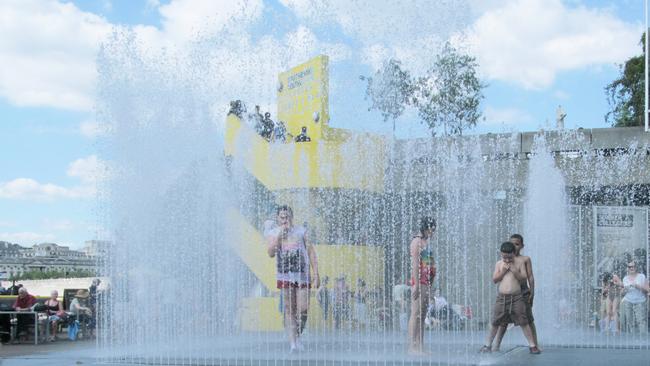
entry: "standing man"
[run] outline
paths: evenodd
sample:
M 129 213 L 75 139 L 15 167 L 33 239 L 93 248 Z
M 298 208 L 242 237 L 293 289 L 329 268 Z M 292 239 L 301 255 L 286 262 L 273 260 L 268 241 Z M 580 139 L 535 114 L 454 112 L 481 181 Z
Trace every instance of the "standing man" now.
M 282 293 L 284 303 L 285 327 L 289 337 L 291 354 L 300 351 L 304 348 L 299 339 L 304 329 L 307 319 L 311 287 L 319 288 L 320 282 L 317 258 L 315 250 L 308 240 L 307 230 L 303 226 L 293 225 L 293 211 L 288 205 L 281 205 L 277 210 L 278 227 L 272 230 L 269 236 L 267 251 L 270 257 L 276 257 L 277 278 L 277 287 Z
M 534 342 L 537 346 L 539 348 L 536 329 L 532 310 L 534 295 L 535 284 L 532 267 L 532 262 L 530 257 L 522 255 L 521 252 L 524 246 L 524 240 L 522 235 L 518 234 L 512 234 L 509 240 L 515 246 L 515 256 L 514 260 L 517 265 L 523 265 L 526 271 L 527 278 L 521 282 L 522 293 L 526 306 L 526 311 Z M 507 329 L 507 325 L 499 326 L 495 341 L 494 351 L 499 351 L 501 343 Z
M 520 326 L 524 335 L 529 343 L 529 352 L 532 354 L 539 354 L 540 352 L 534 340 L 527 315 L 527 307 L 523 297 L 521 284 L 527 277 L 526 271 L 525 267 L 521 261 L 515 263 L 515 246 L 510 241 L 502 243 L 500 249 L 501 255 L 501 259 L 496 263 L 493 275 L 493 282 L 498 284 L 498 293 L 493 310 L 493 317 L 490 332 L 487 337 L 485 345 L 480 349 L 480 353 L 487 353 L 491 352 L 491 345 L 499 327 L 505 326 L 509 323 L 513 323 Z

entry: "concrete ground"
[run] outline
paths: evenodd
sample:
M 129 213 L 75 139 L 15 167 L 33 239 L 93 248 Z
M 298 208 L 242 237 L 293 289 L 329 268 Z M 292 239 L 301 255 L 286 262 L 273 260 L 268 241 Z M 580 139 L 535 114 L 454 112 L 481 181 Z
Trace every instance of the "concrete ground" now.
M 547 348 L 542 355 L 530 355 L 525 347 L 517 347 L 502 353 L 478 356 L 469 362 L 448 362 L 444 359 L 434 356 L 417 359 L 407 358 L 400 360 L 391 360 L 374 362 L 362 361 L 325 361 L 305 360 L 298 356 L 282 360 L 260 359 L 220 359 L 216 358 L 191 360 L 184 359 L 173 362 L 166 360 L 150 362 L 139 360 L 116 362 L 101 361 L 94 354 L 94 346 L 87 343 L 79 343 L 71 347 L 51 346 L 45 346 L 33 353 L 17 355 L 2 355 L 0 366 L 23 366 L 110 365 L 224 365 L 234 366 L 255 365 L 288 365 L 295 366 L 305 364 L 316 366 L 353 365 L 367 366 L 376 365 L 451 365 L 455 364 L 470 365 L 525 365 L 529 366 L 544 365 L 601 365 L 605 366 L 650 365 L 650 351 L 646 350 L 567 348 Z
M 365 344 L 363 349 L 346 349 L 342 343 L 319 340 L 317 345 L 313 342 L 304 344 L 309 351 L 295 355 L 289 355 L 283 347 L 276 347 L 276 344 L 258 344 L 257 350 L 242 346 L 239 352 L 230 346 L 221 350 L 206 352 L 203 345 L 198 345 L 193 355 L 189 352 L 180 357 L 171 357 L 165 354 L 148 351 L 146 357 L 136 351 L 125 351 L 124 356 L 99 349 L 95 341 L 63 341 L 38 345 L 29 344 L 0 346 L 0 366 L 118 365 L 223 365 L 234 366 L 289 365 L 294 366 L 301 365 L 324 366 L 347 365 L 371 366 L 406 365 L 524 365 L 528 366 L 545 365 L 605 365 L 609 366 L 650 365 L 650 349 L 628 348 L 572 347 L 551 346 L 545 347 L 542 355 L 531 355 L 526 347 L 515 345 L 504 346 L 503 351 L 480 355 L 477 351 L 480 346 L 454 343 L 438 344 L 428 344 L 431 355 L 424 357 L 410 357 L 404 354 L 401 343 L 396 343 L 394 349 L 386 349 L 385 343 L 376 346 Z

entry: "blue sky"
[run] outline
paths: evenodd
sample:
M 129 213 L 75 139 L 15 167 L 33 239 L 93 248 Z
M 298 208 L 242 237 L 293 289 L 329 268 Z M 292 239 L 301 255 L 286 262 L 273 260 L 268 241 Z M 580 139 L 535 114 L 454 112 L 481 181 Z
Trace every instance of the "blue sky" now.
M 65 1 L 43 0 L 4 0 L 0 6 L 0 90 L 0 239 L 27 245 L 50 241 L 80 249 L 86 239 L 102 239 L 105 231 L 96 224 L 95 186 L 102 177 L 104 162 L 96 156 L 98 140 L 106 133 L 104 125 L 96 121 L 94 110 L 97 75 L 95 64 L 99 47 L 114 29 L 129 29 L 149 48 L 172 47 L 182 53 L 198 33 L 215 39 L 216 64 L 223 68 L 215 84 L 232 94 L 216 102 L 216 110 L 222 111 L 230 98 L 243 98 L 275 113 L 275 79 L 278 72 L 323 52 L 331 57 L 331 126 L 389 134 L 391 128 L 376 112 L 368 112 L 359 75 L 369 75 L 388 57 L 397 57 L 414 74 L 420 74 L 430 65 L 442 41 L 451 39 L 478 59 L 482 78 L 488 85 L 482 107 L 485 118 L 472 133 L 524 131 L 553 127 L 556 107 L 561 104 L 567 113 L 566 128 L 607 127 L 603 118 L 608 109 L 603 87 L 618 75 L 618 64 L 641 51 L 638 44 L 643 26 L 643 0 L 566 0 L 368 1 L 311 0 L 235 1 L 189 0 L 93 0 Z M 427 132 L 411 110 L 397 121 L 399 137 L 425 136 Z M 257 75 L 241 82 L 242 75 Z M 227 37 L 219 32 L 229 29 Z

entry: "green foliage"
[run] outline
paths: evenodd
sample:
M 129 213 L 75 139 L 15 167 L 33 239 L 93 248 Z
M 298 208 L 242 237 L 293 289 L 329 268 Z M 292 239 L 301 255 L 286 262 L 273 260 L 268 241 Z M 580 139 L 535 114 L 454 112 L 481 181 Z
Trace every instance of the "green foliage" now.
M 422 122 L 428 126 L 433 136 L 437 130 L 442 129 L 444 134 L 461 134 L 465 130 L 475 126 L 481 115 L 479 108 L 480 102 L 483 97 L 482 90 L 485 86 L 479 79 L 477 73 L 478 65 L 475 58 L 458 52 L 450 43 L 446 43 L 432 66 L 423 77 L 412 78 L 408 71 L 402 69 L 402 65 L 399 60 L 391 59 L 372 77 L 360 77 L 367 82 L 366 99 L 372 101 L 369 110 L 377 110 L 381 112 L 385 122 L 392 119 L 394 128 L 396 119 L 403 114 L 404 110 L 409 106 L 416 107 Z
M 71 278 L 97 277 L 96 272 L 91 270 L 87 270 L 53 271 L 49 271 L 31 270 L 17 276 L 11 276 L 8 281 L 21 280 L 35 280 L 48 279 Z
M 415 99 L 419 115 L 424 123 L 428 124 L 433 136 L 437 128 L 442 128 L 445 135 L 462 135 L 463 131 L 475 126 L 481 116 L 479 108 L 480 102 L 483 97 L 482 90 L 485 86 L 479 79 L 477 73 L 478 65 L 475 58 L 458 52 L 450 43 L 446 43 L 441 53 L 437 56 L 433 66 L 428 71 L 425 76 L 418 78 L 416 85 L 417 94 Z
M 608 123 L 615 127 L 640 126 L 644 125 L 645 96 L 644 92 L 645 76 L 644 72 L 645 52 L 645 32 L 641 38 L 640 44 L 643 51 L 642 55 L 632 57 L 623 64 L 619 65 L 621 73 L 619 77 L 606 86 L 605 90 L 611 110 L 606 114 L 605 118 Z
M 367 80 L 366 95 L 366 100 L 370 98 L 371 104 L 369 110 L 375 109 L 380 111 L 385 121 L 392 120 L 393 122 L 404 112 L 405 108 L 409 103 L 413 92 L 413 84 L 409 72 L 402 69 L 401 61 L 394 59 L 390 59 L 381 69 L 377 71 L 373 77 L 361 77 L 362 80 Z M 393 123 L 393 129 L 395 128 Z

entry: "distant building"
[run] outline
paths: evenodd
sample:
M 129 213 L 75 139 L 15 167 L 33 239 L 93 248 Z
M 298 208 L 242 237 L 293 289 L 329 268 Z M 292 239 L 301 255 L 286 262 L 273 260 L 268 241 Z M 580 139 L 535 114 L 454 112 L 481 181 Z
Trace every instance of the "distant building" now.
M 7 242 L 0 241 L 0 273 L 5 271 L 8 277 L 15 276 L 32 271 L 39 271 L 44 272 L 57 271 L 70 273 L 83 270 L 87 270 L 91 271 L 96 269 L 99 258 L 100 251 L 92 251 L 93 255 L 89 255 L 87 250 L 82 251 L 72 250 L 68 246 L 63 246 L 53 243 L 45 243 L 37 244 L 30 248 Z
M 104 257 L 108 253 L 110 245 L 110 241 L 98 240 L 90 240 L 85 242 L 85 246 L 82 250 L 87 256 L 94 257 Z

